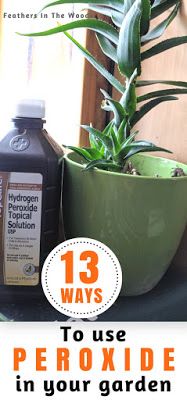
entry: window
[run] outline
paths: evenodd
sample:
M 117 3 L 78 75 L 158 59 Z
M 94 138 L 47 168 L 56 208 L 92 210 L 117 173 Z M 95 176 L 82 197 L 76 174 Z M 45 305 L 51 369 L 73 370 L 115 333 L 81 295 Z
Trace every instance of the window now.
M 80 12 L 80 8 L 74 8 L 70 5 L 59 7 L 50 8 L 39 14 L 37 18 L 33 19 L 30 15 L 27 19 L 26 14 L 33 14 L 39 11 L 39 6 L 42 7 L 42 1 L 34 0 L 27 2 L 24 0 L 4 0 L 2 18 L 2 28 L 1 71 L 0 75 L 1 87 L 0 95 L 1 113 L 1 119 L 0 123 L 1 133 L 6 128 L 8 120 L 12 117 L 13 106 L 17 98 L 29 96 L 44 98 L 46 100 L 47 110 L 46 118 L 47 122 L 46 128 L 53 137 L 61 144 L 77 144 L 79 140 L 80 120 L 82 100 L 82 92 L 84 59 L 79 52 L 63 34 L 53 35 L 54 36 L 32 38 L 18 36 L 15 32 L 30 32 L 43 31 L 47 29 L 52 28 L 59 22 L 63 24 L 72 20 L 72 12 Z M 83 44 L 85 40 L 85 29 L 78 29 L 72 33 Z M 64 14 L 64 18 L 60 15 L 58 14 Z M 45 0 L 43 4 L 48 3 Z

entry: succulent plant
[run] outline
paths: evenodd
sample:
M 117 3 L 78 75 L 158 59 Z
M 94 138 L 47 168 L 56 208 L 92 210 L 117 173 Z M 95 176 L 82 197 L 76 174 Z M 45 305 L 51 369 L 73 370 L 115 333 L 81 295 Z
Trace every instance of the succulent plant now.
M 84 56 L 120 94 L 120 101 L 113 100 L 110 95 L 101 89 L 104 99 L 101 105 L 104 111 L 112 113 L 111 120 L 104 130 L 100 131 L 90 126 L 82 126 L 89 133 L 90 144 L 89 148 L 68 147 L 76 152 L 86 160 L 86 170 L 96 167 L 112 171 L 123 171 L 128 159 L 135 153 L 155 151 L 169 151 L 144 140 L 135 140 L 138 132 L 133 132 L 135 124 L 152 109 L 163 102 L 177 100 L 176 94 L 187 94 L 187 82 L 158 80 L 146 81 L 138 80 L 145 60 L 169 49 L 187 42 L 187 36 L 175 37 L 163 41 L 152 46 L 151 42 L 161 37 L 169 25 L 177 15 L 180 5 L 180 0 L 91 0 L 88 6 L 86 1 L 59 0 L 46 5 L 43 9 L 69 3 L 86 3 L 86 8 L 95 11 L 100 14 L 101 18 L 87 18 L 73 21 L 56 27 L 47 31 L 29 34 L 27 36 L 45 36 L 60 33 L 65 35 L 77 46 Z M 122 77 L 120 81 L 113 75 L 85 48 L 67 31 L 84 27 L 94 31 L 101 50 L 108 57 L 117 65 Z M 153 91 L 140 96 L 137 95 L 137 88 L 157 84 L 165 84 L 172 87 L 168 89 Z M 150 21 L 171 8 L 168 15 L 163 17 L 162 21 L 154 28 L 150 28 Z M 103 21 L 102 15 L 110 17 L 111 23 Z M 151 45 L 148 49 L 144 50 L 146 43 Z

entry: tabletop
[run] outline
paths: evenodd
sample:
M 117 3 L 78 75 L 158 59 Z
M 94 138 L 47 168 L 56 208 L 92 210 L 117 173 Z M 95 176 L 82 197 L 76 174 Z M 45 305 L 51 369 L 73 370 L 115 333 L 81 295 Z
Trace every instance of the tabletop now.
M 178 268 L 171 266 L 159 284 L 152 290 L 144 295 L 133 297 L 127 297 L 119 296 L 117 300 L 112 307 L 94 319 L 99 322 L 104 321 L 187 321 L 187 268 Z M 36 301 L 31 305 L 26 302 L 16 303 L 1 302 L 0 311 L 8 320 L 19 321 L 70 321 L 70 319 L 53 308 L 44 296 L 40 301 Z

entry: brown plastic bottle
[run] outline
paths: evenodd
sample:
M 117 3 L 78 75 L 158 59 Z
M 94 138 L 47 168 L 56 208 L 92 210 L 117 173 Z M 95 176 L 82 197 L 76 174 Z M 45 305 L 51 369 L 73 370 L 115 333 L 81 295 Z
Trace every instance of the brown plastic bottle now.
M 45 105 L 43 101 L 35 100 L 22 100 L 17 106 L 16 116 L 13 120 L 14 128 L 0 141 L 0 300 L 7 302 L 31 302 L 39 296 L 43 296 L 43 291 L 40 282 L 41 270 L 44 260 L 52 249 L 58 244 L 62 173 L 62 150 L 47 133 L 43 128 L 45 112 Z

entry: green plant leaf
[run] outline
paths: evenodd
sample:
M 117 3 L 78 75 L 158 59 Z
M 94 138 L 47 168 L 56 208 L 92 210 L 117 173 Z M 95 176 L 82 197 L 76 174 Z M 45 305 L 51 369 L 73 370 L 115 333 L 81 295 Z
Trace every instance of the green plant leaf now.
M 106 101 L 103 100 L 101 104 L 102 111 L 103 110 L 107 112 L 111 112 L 112 111 L 111 106 L 108 105 Z
M 111 16 L 112 22 L 119 28 L 121 28 L 122 22 L 123 22 L 124 14 L 118 11 L 113 11 L 112 9 Z
M 107 124 L 102 132 L 102 134 L 106 136 L 110 136 L 110 130 L 113 125 L 113 120 L 111 121 Z
M 114 88 L 119 92 L 122 93 L 124 92 L 124 87 L 112 74 L 108 72 L 106 68 L 92 56 L 90 52 L 86 49 L 78 42 L 67 32 L 64 32 L 64 33 L 80 50 L 84 56 L 93 66 Z
M 152 151 L 164 151 L 168 153 L 172 153 L 173 152 L 169 150 L 161 147 L 156 146 L 156 145 L 151 142 L 144 140 L 139 140 L 135 141 L 131 143 L 131 147 L 133 147 L 140 146 L 144 148 L 145 146 L 145 148 L 150 146 L 153 150 Z M 155 150 L 154 149 L 155 148 Z
M 141 35 L 146 34 L 149 28 L 150 18 L 151 8 L 150 4 L 150 0 L 141 0 L 142 12 L 140 27 Z M 130 9 L 132 7 L 136 0 L 125 0 L 124 3 L 124 16 L 126 16 Z
M 144 45 L 151 41 L 156 39 L 163 35 L 166 29 L 177 15 L 179 9 L 180 3 L 178 2 L 174 9 L 168 17 L 158 25 L 149 32 L 144 36 L 142 36 L 141 40 L 141 44 Z
M 126 142 L 123 146 L 117 155 L 115 159 L 117 162 L 122 164 L 125 161 L 132 156 L 138 153 L 143 152 L 163 151 L 170 153 L 172 152 L 168 150 L 157 146 L 150 142 L 142 140 L 140 141 L 133 141 L 138 132 L 136 132 L 128 138 Z
M 113 148 L 113 144 L 111 139 L 103 134 L 103 133 L 98 130 L 95 129 L 95 128 L 85 125 L 81 125 L 82 128 L 86 130 L 89 134 L 91 133 L 94 138 L 100 140 L 103 145 L 110 154 L 111 154 Z
M 103 155 L 101 153 L 98 149 L 99 148 L 92 149 L 94 148 L 87 147 L 83 147 L 82 149 L 88 152 L 90 156 L 90 160 L 97 159 L 103 158 L 102 157 Z
M 117 30 L 111 25 L 106 22 L 92 18 L 88 19 L 77 20 L 63 25 L 58 25 L 57 27 L 45 31 L 32 33 L 25 34 L 21 34 L 19 35 L 36 37 L 39 36 L 46 36 L 60 33 L 65 32 L 69 30 L 80 28 L 85 28 L 90 29 L 96 32 L 101 34 L 110 40 L 117 45 L 118 44 L 119 36 Z
M 126 114 L 124 109 L 122 105 L 117 101 L 112 99 L 105 90 L 100 89 L 102 94 L 104 95 L 105 99 L 109 105 L 110 107 L 110 112 L 111 110 L 114 114 L 114 122 L 116 126 L 119 126 L 124 118 Z M 105 107 L 101 107 L 104 109 L 105 109 Z
M 98 148 L 98 141 L 96 141 L 96 140 L 91 133 L 90 135 L 89 133 L 89 140 L 91 148 L 96 149 Z
M 125 139 L 124 143 L 123 141 L 121 148 L 122 146 L 122 149 L 126 146 L 132 143 L 139 132 L 140 131 L 136 131 L 130 135 L 127 139 Z
M 118 152 L 115 157 L 115 161 L 121 163 L 122 163 L 123 160 L 129 150 L 129 145 L 133 142 L 135 137 L 138 133 L 138 131 L 137 131 L 132 134 L 126 139 L 125 139 L 121 145 L 121 146 Z
M 90 145 L 92 149 L 95 149 L 100 152 L 100 155 L 103 156 L 104 154 L 104 152 L 102 150 L 102 143 L 97 139 L 90 133 L 89 132 L 89 137 Z
M 178 81 L 162 80 L 138 80 L 140 81 L 136 81 L 136 87 L 141 87 L 153 85 L 158 84 L 163 84 L 175 86 L 182 87 L 186 87 L 187 89 L 187 82 L 183 81 Z
M 100 159 L 101 157 L 101 156 L 100 152 L 95 149 L 91 148 L 81 148 L 73 146 L 64 146 L 64 147 L 69 149 L 75 152 L 81 156 L 87 161 L 91 161 L 96 159 Z
M 133 4 L 134 4 L 135 0 L 125 0 L 124 3 L 124 10 L 123 14 L 124 12 L 124 18 L 126 16 Z
M 100 159 L 102 160 L 95 160 L 88 163 L 84 169 L 84 171 L 88 171 L 94 168 L 95 167 L 106 170 L 116 171 L 117 172 L 121 170 L 122 168 L 122 166 L 118 164 L 108 160 L 104 160 Z
M 96 139 L 95 136 L 92 135 L 92 133 L 89 133 L 89 139 L 90 145 L 92 149 L 95 149 L 100 152 L 100 155 L 103 156 L 104 154 L 103 146 L 100 140 Z M 92 127 L 91 123 L 90 126 Z
M 120 145 L 119 143 L 113 127 L 112 127 L 110 131 L 110 135 L 113 143 L 113 151 L 114 157 L 116 153 L 117 154 L 120 149 Z
M 187 36 L 183 36 L 181 37 L 177 37 L 165 40 L 156 45 L 142 53 L 141 56 L 142 61 L 160 53 L 170 49 L 177 46 L 187 43 Z
M 111 15 L 112 9 L 108 7 L 104 7 L 100 5 L 93 5 L 89 3 L 87 7 L 84 9 L 94 11 L 97 13 L 99 13 L 103 15 L 111 17 Z M 115 11 L 114 8 L 113 11 Z
M 144 141 L 137 141 L 130 144 L 130 145 L 126 147 L 126 154 L 124 158 L 122 159 L 125 160 L 125 161 L 134 155 L 143 152 L 150 152 L 163 151 L 168 153 L 172 153 L 171 151 L 161 147 L 159 147 L 150 142 Z
M 144 104 L 140 109 L 141 110 L 136 111 L 132 118 L 131 117 L 130 124 L 132 128 L 144 115 L 145 115 L 151 110 L 158 105 L 163 102 L 168 101 L 178 100 L 178 98 L 173 96 L 162 96 L 164 97 L 157 98 L 150 101 Z
M 89 3 L 90 4 L 107 5 L 105 6 L 112 7 L 120 11 L 123 11 L 124 6 L 123 1 L 124 0 L 90 0 Z M 47 8 L 64 4 L 84 4 L 84 3 L 88 4 L 88 1 L 84 0 L 62 0 L 57 0 L 59 1 L 54 1 L 44 6 L 41 11 L 45 10 Z
M 112 8 L 99 6 L 100 5 L 90 5 L 90 4 L 85 8 L 94 11 L 103 15 L 108 16 L 112 19 L 113 23 L 118 27 L 122 27 L 121 26 L 124 16 L 124 14 L 123 13 Z
M 123 21 L 119 36 L 119 42 L 117 51 L 118 63 L 120 72 L 127 77 L 130 78 L 136 68 L 137 68 L 139 75 L 141 70 L 140 55 L 140 22 L 142 13 L 141 4 L 141 0 L 136 0 L 125 17 Z
M 177 4 L 178 2 L 178 0 L 164 0 L 166 1 L 161 0 L 160 2 L 154 2 L 151 9 L 151 19 L 153 19 L 155 18 L 167 10 L 171 7 Z
M 114 114 L 114 124 L 118 127 L 119 127 L 122 121 L 125 117 L 126 115 L 125 111 L 119 102 L 116 101 L 112 99 L 110 100 L 106 99 L 106 101 L 110 104 L 111 110 Z
M 141 35 L 145 35 L 148 32 L 150 23 L 150 19 L 151 9 L 150 0 L 142 0 L 142 13 L 140 27 Z
M 117 132 L 117 137 L 118 141 L 120 144 L 123 143 L 123 142 L 125 138 L 125 130 L 127 122 L 126 118 L 124 118 L 124 119 L 121 123 L 119 128 Z
M 103 53 L 108 57 L 115 62 L 117 62 L 117 50 L 116 48 L 107 38 L 100 34 L 96 34 L 96 37 L 98 41 L 100 47 Z
M 137 100 L 136 95 L 135 84 L 132 80 L 127 83 L 127 87 L 120 101 L 120 102 L 123 106 L 128 116 L 131 118 L 131 117 L 134 113 L 136 110 Z
M 157 90 L 159 91 L 150 92 L 141 96 L 138 97 L 137 100 L 138 103 L 144 101 L 148 100 L 152 98 L 160 97 L 164 96 L 173 95 L 179 94 L 179 95 L 183 94 L 187 94 L 187 89 L 186 89 L 172 88 L 174 89 Z

